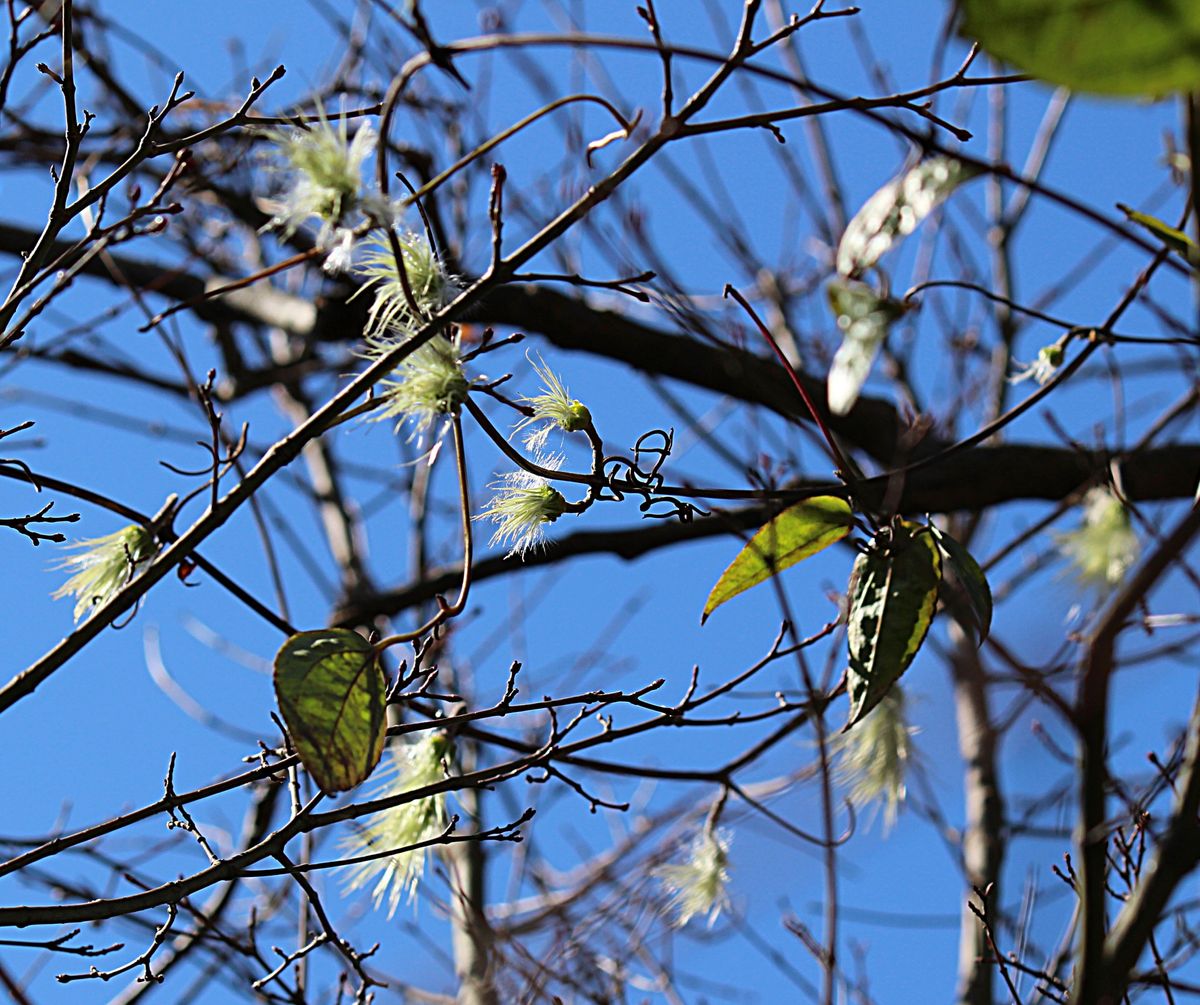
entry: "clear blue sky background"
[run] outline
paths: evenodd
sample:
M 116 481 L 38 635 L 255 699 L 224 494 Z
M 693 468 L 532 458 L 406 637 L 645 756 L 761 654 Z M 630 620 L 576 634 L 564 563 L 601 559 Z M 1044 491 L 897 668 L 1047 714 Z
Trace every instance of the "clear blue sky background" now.
M 196 699 L 248 733 L 272 736 L 269 661 L 281 639 L 200 576 L 197 590 L 164 581 L 128 628 L 110 632 L 5 717 L 0 739 L 0 805 L 10 808 L 0 834 L 21 836 L 81 825 L 158 797 L 169 751 L 178 751 L 177 788 L 190 788 L 235 769 L 253 745 L 215 734 L 183 714 L 147 676 L 143 651 L 148 627 L 157 627 L 170 671 Z M 525 694 L 631 685 L 664 676 L 667 696 L 681 695 L 694 662 L 712 683 L 731 674 L 768 648 L 779 618 L 766 596 L 734 602 L 701 631 L 696 622 L 707 591 L 736 548 L 730 539 L 654 554 L 631 566 L 608 558 L 585 559 L 565 571 L 536 570 L 479 587 L 455 649 L 459 672 L 472 674 L 481 700 L 498 698 L 509 659 L 526 660 Z M 952 856 L 928 824 L 906 814 L 889 836 L 864 822 L 843 856 L 844 954 L 853 943 L 864 948 L 872 991 L 881 1002 L 946 1002 L 952 995 L 961 889 Z M 29 363 L 0 382 L 0 427 L 34 415 L 48 446 L 23 455 L 35 468 L 100 489 L 151 513 L 179 481 L 156 462 L 197 463 L 189 443 L 86 424 L 20 395 L 48 393 L 204 435 L 193 408 L 127 387 Z M 230 99 L 245 86 L 243 66 L 262 76 L 281 61 L 289 73 L 263 107 L 284 110 L 337 62 L 343 46 L 303 4 L 271 2 L 148 5 L 127 0 L 103 4 L 111 18 L 136 26 L 179 62 L 202 98 Z M 1161 135 L 1178 120 L 1173 106 L 1077 102 L 1070 111 L 1047 178 L 1107 212 L 1120 200 L 1173 218 L 1181 204 L 1178 192 L 1152 203 L 1164 180 Z M 820 930 L 821 874 L 812 850 L 762 819 L 735 820 L 733 911 L 812 982 L 819 971 L 778 919 L 788 911 Z M 614 445 L 625 446 L 650 425 L 676 425 L 682 446 L 670 469 L 701 479 L 736 481 L 639 377 L 592 359 L 546 352 Z M 707 144 L 752 245 L 765 258 L 811 264 L 811 224 L 790 215 L 787 192 L 765 137 L 734 136 Z M 54 551 L 4 540 L 5 670 L 16 673 L 70 627 L 69 604 L 47 599 L 62 574 L 47 570 Z M 726 282 L 745 283 L 717 239 L 653 169 L 635 183 L 657 241 L 693 293 L 714 297 Z M 993 575 L 1013 587 L 995 631 L 1035 666 L 1057 650 L 1071 606 L 1081 599 L 1057 568 L 1025 574 L 1021 563 L 1048 544 L 1045 536 Z M 952 826 L 961 820 L 960 776 L 948 679 L 933 651 L 927 651 L 907 676 L 924 769 Z M 932 0 L 864 0 L 861 24 L 898 87 L 925 84 L 946 6 Z M 1128 734 L 1119 742 L 1117 765 L 1134 765 L 1177 725 L 1190 699 L 1190 676 L 1179 664 L 1161 660 L 1130 675 L 1116 693 Z M 697 927 L 677 938 L 679 967 L 765 1003 L 798 1000 L 796 988 L 745 938 L 711 939 Z M 1103 234 L 1054 210 L 1038 207 L 1017 243 L 1018 290 L 1027 297 L 1067 271 Z M 827 121 L 852 208 L 899 169 L 905 153 L 885 131 L 844 113 Z M 630 823 L 614 814 L 588 818 L 584 803 L 557 794 L 535 830 L 539 851 L 564 871 Z M 1005 899 L 1012 904 L 1030 882 L 1052 918 L 1038 935 L 1048 945 L 1068 907 L 1048 870 L 1069 844 L 1053 837 L 1014 845 Z M 835 611 L 827 593 L 844 588 L 851 555 L 844 550 L 821 556 L 785 577 L 802 633 L 816 631 Z M 803 34 L 813 79 L 845 93 L 874 93 L 845 25 L 830 23 Z M 714 766 L 746 740 L 720 732 L 655 738 L 611 753 L 648 763 Z M 1084 322 L 1101 320 L 1142 262 L 1123 252 L 1088 274 L 1055 311 Z M 248 514 L 243 513 L 205 547 L 205 553 L 265 597 L 270 589 Z M 501 155 L 516 193 L 564 156 L 559 127 L 545 122 Z M 391 504 L 369 522 L 372 569 L 383 584 L 408 579 L 403 508 Z M 1026 710 L 1004 750 L 1004 781 L 1016 793 L 1064 772 L 1032 738 Z M 1089 441 L 1112 410 L 1108 384 L 1083 377 L 1056 402 L 1055 414 L 1074 435 Z M 50 185 L 40 169 L 0 179 L 0 218 L 38 224 Z M 1035 83 L 1010 90 L 1013 165 L 1021 164 L 1051 92 Z M 353 426 L 336 434 L 343 455 L 387 471 L 401 459 L 386 428 Z M 112 300 L 106 287 L 81 283 L 32 333 L 42 339 L 103 310 Z M 625 94 L 655 114 L 659 67 L 654 57 L 613 56 L 607 63 Z M 667 38 L 710 46 L 714 31 L 699 2 L 657 0 Z M 285 558 L 294 621 L 306 628 L 324 624 L 330 602 L 290 556 Z M 946 387 L 938 374 L 940 329 L 924 315 L 908 336 L 920 340 L 918 384 L 935 410 Z M 1127 381 L 1128 437 L 1179 391 L 1158 377 Z M 408 941 L 406 955 L 383 965 L 417 984 L 448 991 L 453 980 L 435 955 Z M 607 2 L 574 5 L 590 30 L 643 36 L 634 4 Z M 939 98 L 938 111 L 976 131 L 969 150 L 986 150 L 984 93 Z M 166 368 L 158 344 L 127 316 L 102 331 L 133 357 Z M 478 113 L 498 127 L 538 105 L 537 98 L 512 86 L 491 91 Z M 448 40 L 477 31 L 474 3 L 427 4 L 440 37 Z M 252 441 L 266 444 L 286 429 L 267 400 L 231 408 L 230 421 L 250 421 Z M 104 1002 L 117 988 L 79 983 L 60 991 L 42 975 L 34 1002 Z M 281 484 L 272 498 L 323 556 L 319 527 L 291 490 Z M 1045 512 L 1034 505 L 1008 507 L 985 532 L 978 552 Z M 748 780 L 794 770 L 814 755 L 806 735 L 792 741 Z M 772 805 L 800 826 L 816 830 L 816 793 L 803 787 Z M 168 74 L 129 54 L 121 69 L 153 100 L 165 92 Z M 828 471 L 816 448 L 772 419 L 762 421 L 814 474 Z M 204 807 L 200 823 L 237 834 L 241 797 Z M 109 515 L 84 507 L 78 536 L 106 534 L 117 527 Z M 628 526 L 637 517 L 633 506 L 590 513 L 588 526 Z M 982 186 L 976 182 L 948 210 L 981 220 Z M 1054 439 L 1036 411 L 1012 431 L 1014 439 Z M 214 629 L 250 658 L 240 661 L 205 644 L 198 625 Z M 0 882 L 2 904 L 44 897 L 17 879 Z M 1033 326 L 1022 338 L 1017 355 L 1027 359 L 1056 334 Z M 32 495 L 0 483 L 0 509 L 14 512 L 32 504 Z M 184 319 L 179 328 L 200 363 L 207 359 L 202 327 Z M 781 664 L 759 689 L 796 688 L 795 667 Z M 543 5 L 525 3 L 513 26 L 547 27 Z M 141 943 L 145 936 L 115 924 L 86 938 Z M 915 246 L 889 263 L 897 287 L 908 284 Z M 476 483 L 498 459 L 473 435 Z M 415 919 L 447 948 L 443 924 L 426 904 Z M 555 190 L 528 196 L 537 215 L 547 217 L 563 195 Z M 546 57 L 546 69 L 566 88 L 569 61 L 560 51 Z M 808 166 L 804 131 L 792 125 L 787 152 Z M 952 316 L 984 326 L 985 306 L 964 301 Z M 497 897 L 507 887 L 507 850 L 499 851 L 492 877 Z M 488 367 L 529 374 L 520 350 Z M 653 806 L 705 792 L 659 787 Z M 585 135 L 600 135 L 611 127 L 590 110 L 582 118 Z M 612 783 L 614 798 L 645 800 L 646 790 Z M 23 974 L 32 956 L 0 951 L 10 969 Z M 1130 313 L 1130 330 L 1157 331 L 1150 314 Z M 178 857 L 180 872 L 199 867 L 198 852 L 187 846 Z M 378 920 L 367 916 L 353 936 L 369 943 Z M 693 410 L 704 415 L 715 399 L 686 392 Z M 1168 301 L 1188 294 L 1168 280 L 1155 290 Z M 695 151 L 679 148 L 668 157 L 691 170 Z M 712 114 L 742 105 L 736 85 Z M 196 1001 L 224 1002 L 230 993 L 217 985 Z M 515 806 L 532 797 L 521 783 L 510 783 Z M 326 872 L 322 887 L 336 900 L 339 880 Z M 600 260 L 573 235 L 584 265 Z M 463 72 L 473 77 L 487 62 L 463 60 Z M 779 89 L 765 92 L 778 107 L 792 99 Z M 510 807 L 498 798 L 489 804 L 498 820 Z M 693 87 L 702 75 L 690 65 L 682 76 Z M 616 146 L 599 157 L 608 166 L 621 154 Z M 134 845 L 118 838 L 111 848 L 132 854 Z M 159 821 L 139 833 L 167 836 Z M 46 973 L 79 961 L 52 960 Z M 455 554 L 449 534 L 441 558 Z M 178 1000 L 168 986 L 158 1000 Z

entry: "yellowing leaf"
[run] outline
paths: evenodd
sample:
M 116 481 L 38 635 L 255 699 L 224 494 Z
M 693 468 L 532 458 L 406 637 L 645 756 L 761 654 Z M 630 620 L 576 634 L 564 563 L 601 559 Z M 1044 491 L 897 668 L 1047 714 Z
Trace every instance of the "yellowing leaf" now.
M 369 776 L 381 757 L 386 731 L 386 682 L 373 647 L 365 638 L 347 629 L 335 628 L 297 633 L 284 642 L 275 659 L 275 689 L 280 710 L 302 762 L 324 792 L 333 793 L 353 788 Z
M 892 528 L 890 539 L 884 543 L 876 542 L 856 560 L 850 583 L 847 622 L 849 650 L 848 688 L 850 699 L 850 712 L 845 729 L 851 728 L 871 711 L 906 670 L 924 640 L 933 617 L 941 575 L 941 553 L 929 529 L 906 521 Z
M 880 188 L 862 207 L 847 226 L 837 250 L 836 265 L 838 273 L 844 276 L 857 276 L 871 268 L 896 240 L 908 235 L 959 185 L 977 173 L 957 159 L 945 156 L 932 158 L 922 162 Z
M 1141 226 L 1194 267 L 1200 267 L 1200 247 L 1190 236 L 1155 217 L 1132 209 L 1126 205 L 1118 203 L 1118 208 L 1124 212 L 1129 220 Z
M 1200 78 L 1200 4 L 1192 0 L 969 0 L 960 0 L 963 34 L 978 41 L 987 52 L 1043 80 L 1082 91 L 1105 94 L 1154 96 L 1195 89 Z
M 725 571 L 711 591 L 704 608 L 701 623 L 721 604 L 847 536 L 853 524 L 853 516 L 849 504 L 843 499 L 831 496 L 822 496 L 805 500 L 782 511 L 755 534 Z

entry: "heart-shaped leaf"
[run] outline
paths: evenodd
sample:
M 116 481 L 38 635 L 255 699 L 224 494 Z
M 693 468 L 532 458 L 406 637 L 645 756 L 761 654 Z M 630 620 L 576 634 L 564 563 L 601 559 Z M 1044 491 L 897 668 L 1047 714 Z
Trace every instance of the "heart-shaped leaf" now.
M 702 616 L 701 623 L 721 604 L 847 536 L 853 525 L 853 512 L 846 500 L 833 496 L 821 496 L 802 501 L 784 510 L 758 530 L 721 576 L 708 597 Z
M 963 34 L 978 41 L 988 53 L 1046 81 L 1100 94 L 1154 96 L 1195 89 L 1200 78 L 1200 52 L 1195 41 L 1200 35 L 1200 5 L 1191 0 L 960 0 Z
M 955 580 L 965 596 L 974 619 L 978 644 L 982 645 L 989 634 L 993 608 L 992 595 L 986 577 L 978 563 L 965 547 L 950 535 L 931 523 L 930 529 L 948 561 Z
M 386 731 L 386 681 L 373 646 L 360 635 L 348 629 L 334 628 L 297 633 L 284 642 L 275 659 L 275 688 L 279 707 L 301 760 L 322 790 L 330 794 L 352 788 L 369 776 L 381 757 Z
M 929 528 L 905 521 L 893 527 L 885 543 L 876 542 L 856 560 L 850 581 L 848 620 L 850 713 L 845 729 L 849 729 L 869 713 L 907 669 L 927 634 L 934 613 L 941 576 L 941 554 Z

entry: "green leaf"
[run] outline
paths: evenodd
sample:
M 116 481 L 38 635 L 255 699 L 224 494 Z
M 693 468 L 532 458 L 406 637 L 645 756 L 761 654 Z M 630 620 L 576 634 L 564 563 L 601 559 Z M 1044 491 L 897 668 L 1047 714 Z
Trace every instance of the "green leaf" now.
M 1048 82 L 1100 94 L 1154 96 L 1194 89 L 1200 79 L 1200 5 L 1191 0 L 971 0 L 960 0 L 963 34 L 978 41 L 988 53 Z
M 849 587 L 848 633 L 849 653 L 848 688 L 850 699 L 850 711 L 846 730 L 868 715 L 908 667 L 927 634 L 934 613 L 941 574 L 941 554 L 929 528 L 905 521 L 892 528 L 889 541 L 878 540 L 856 560 Z
M 333 793 L 353 788 L 369 776 L 381 757 L 386 731 L 386 682 L 373 646 L 360 635 L 347 629 L 335 628 L 297 633 L 284 642 L 275 659 L 275 689 L 280 710 L 302 762 L 324 792 Z
M 848 225 L 839 244 L 836 257 L 837 272 L 844 276 L 857 276 L 871 268 L 896 240 L 911 234 L 921 222 L 962 183 L 976 174 L 976 170 L 951 157 L 939 156 L 922 162 L 880 188 L 862 207 Z
M 930 528 L 943 553 L 949 561 L 955 580 L 964 593 L 975 622 L 978 644 L 982 645 L 989 633 L 993 609 L 992 595 L 986 578 L 980 566 L 966 548 L 952 536 L 931 523 Z
M 872 287 L 864 283 L 838 277 L 827 285 L 828 300 L 843 336 L 843 341 L 832 362 L 827 382 L 827 394 L 830 411 L 837 415 L 845 415 L 851 410 L 869 373 L 874 360 L 891 324 L 905 312 L 905 307 L 897 301 L 879 296 Z
M 721 576 L 708 597 L 702 616 L 701 623 L 721 604 L 847 536 L 853 524 L 853 516 L 849 504 L 843 499 L 831 496 L 822 496 L 805 500 L 782 511 L 755 534 Z
M 1190 236 L 1155 217 L 1132 209 L 1118 202 L 1117 207 L 1124 212 L 1129 220 L 1141 226 L 1194 267 L 1200 267 L 1200 247 Z

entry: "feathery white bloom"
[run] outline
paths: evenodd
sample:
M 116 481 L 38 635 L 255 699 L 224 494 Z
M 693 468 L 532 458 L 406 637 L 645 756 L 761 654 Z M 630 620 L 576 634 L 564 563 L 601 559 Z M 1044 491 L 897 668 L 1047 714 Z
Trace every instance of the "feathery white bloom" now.
M 858 807 L 876 800 L 883 805 L 885 829 L 893 826 L 900 806 L 906 796 L 905 774 L 912 752 L 912 736 L 919 730 L 908 725 L 905 716 L 903 692 L 895 684 L 875 708 L 855 728 L 837 736 L 834 743 L 839 756 L 837 770 L 838 781 L 851 787 L 851 800 Z
M 65 558 L 55 567 L 73 570 L 73 575 L 51 595 L 54 599 L 75 596 L 74 619 L 76 623 L 89 616 L 96 607 L 102 604 L 137 575 L 155 555 L 157 549 L 151 534 L 142 526 L 132 525 L 109 535 L 77 542 L 70 547 L 82 553 Z
M 542 477 L 521 470 L 503 475 L 500 480 L 491 484 L 497 491 L 477 519 L 489 519 L 498 525 L 490 541 L 492 545 L 511 545 L 508 556 L 517 555 L 521 557 L 544 544 L 546 526 L 556 520 L 566 511 L 566 499 Z M 561 466 L 563 459 L 560 454 L 546 458 L 536 457 L 539 466 L 556 469 Z
M 366 250 L 357 271 L 366 281 L 362 290 L 374 288 L 375 298 L 368 313 L 367 339 L 387 337 L 390 332 L 406 333 L 414 319 L 396 263 L 391 242 L 387 234 L 375 234 L 365 242 Z M 406 278 L 417 305 L 423 312 L 432 313 L 449 303 L 461 290 L 457 280 L 448 273 L 424 236 L 411 232 L 395 234 L 402 255 Z
M 414 435 L 423 435 L 438 421 L 456 412 L 468 394 L 470 383 L 463 370 L 458 343 L 439 334 L 403 359 L 389 378 L 381 381 L 383 405 L 372 417 L 374 421 L 397 418 L 397 431 L 406 420 L 412 423 Z M 399 342 L 383 337 L 373 336 L 368 339 L 365 354 L 369 358 L 379 358 L 397 347 Z
M 1010 384 L 1016 384 L 1032 378 L 1039 386 L 1043 386 L 1053 378 L 1064 357 L 1064 351 L 1060 344 L 1055 343 L 1041 348 L 1036 359 L 1028 364 L 1016 364 L 1021 368 L 1007 379 Z
M 446 828 L 446 802 L 444 792 L 428 797 L 411 801 L 369 816 L 361 831 L 340 841 L 340 846 L 350 857 L 403 848 L 438 837 Z M 427 848 L 419 848 L 347 866 L 346 887 L 347 893 L 374 883 L 371 894 L 377 910 L 386 902 L 388 919 L 394 915 L 403 895 L 410 904 L 415 900 L 418 883 L 424 871 Z M 384 798 L 426 787 L 446 778 L 444 762 L 449 743 L 443 735 L 430 732 L 400 751 L 391 750 L 390 776 L 371 798 Z
M 670 895 L 669 907 L 675 914 L 674 925 L 682 928 L 693 916 L 707 914 L 710 927 L 729 902 L 726 888 L 729 881 L 728 854 L 731 837 L 728 831 L 723 829 L 715 832 L 705 832 L 697 836 L 693 842 L 687 860 L 681 863 L 660 866 L 652 872 Z
M 1129 514 L 1120 499 L 1107 487 L 1098 486 L 1089 490 L 1084 499 L 1082 522 L 1076 530 L 1054 536 L 1059 551 L 1073 562 L 1076 577 L 1082 586 L 1105 590 L 1119 583 L 1136 560 L 1139 552 L 1139 542 L 1131 526 Z
M 533 414 L 523 419 L 514 429 L 514 433 L 529 427 L 535 427 L 523 438 L 526 448 L 535 452 L 543 450 L 552 431 L 575 432 L 585 429 L 591 421 L 590 412 L 579 400 L 573 399 L 559 377 L 539 358 L 528 357 L 543 384 L 542 393 L 531 397 L 522 396 L 519 400 L 532 408 Z
M 374 146 L 377 135 L 370 123 L 365 121 L 359 126 L 352 140 L 348 136 L 346 119 L 340 119 L 335 126 L 321 114 L 315 123 L 271 132 L 268 137 L 274 142 L 290 176 L 290 185 L 266 229 L 280 227 L 287 236 L 311 218 L 321 221 L 320 244 L 327 244 L 337 234 L 344 240 L 343 226 L 354 211 L 360 211 L 365 218 L 388 223 L 393 215 L 385 199 L 365 186 L 362 169 Z
M 331 275 L 336 275 L 350 271 L 353 264 L 353 256 L 356 238 L 353 230 L 349 228 L 339 228 L 334 233 L 334 241 L 322 266 L 323 271 Z
M 351 141 L 348 136 L 346 119 L 340 119 L 335 127 L 320 113 L 315 123 L 268 133 L 290 174 L 290 185 L 280 201 L 275 204 L 275 215 L 262 230 L 279 228 L 288 236 L 310 219 L 320 220 L 317 247 L 330 249 L 322 268 L 328 273 L 335 274 L 351 269 L 356 239 L 355 226 L 366 223 L 390 226 L 395 214 L 391 202 L 363 180 L 363 165 L 373 149 L 377 135 L 370 123 L 363 121 Z

